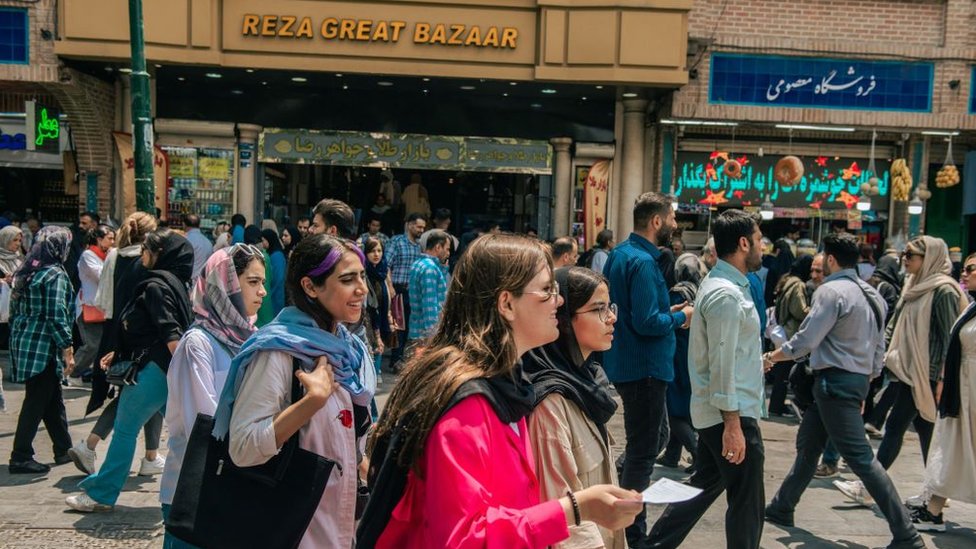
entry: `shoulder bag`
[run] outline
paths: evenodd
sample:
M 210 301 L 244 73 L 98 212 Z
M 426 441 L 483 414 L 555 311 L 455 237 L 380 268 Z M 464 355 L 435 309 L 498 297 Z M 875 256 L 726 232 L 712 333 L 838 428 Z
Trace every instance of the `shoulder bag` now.
M 299 447 L 299 436 L 297 432 L 285 442 L 278 454 L 265 464 L 252 467 L 237 467 L 229 456 L 229 434 L 221 441 L 212 436 L 214 417 L 199 413 L 188 441 L 170 513 L 165 525 L 168 532 L 183 541 L 205 549 L 228 549 L 246 547 L 259 547 L 263 549 L 293 549 L 299 545 L 320 503 L 333 468 L 342 468 L 336 462 Z M 292 380 L 291 403 L 302 397 L 303 388 L 294 374 Z M 301 366 L 296 358 L 292 363 L 295 371 Z

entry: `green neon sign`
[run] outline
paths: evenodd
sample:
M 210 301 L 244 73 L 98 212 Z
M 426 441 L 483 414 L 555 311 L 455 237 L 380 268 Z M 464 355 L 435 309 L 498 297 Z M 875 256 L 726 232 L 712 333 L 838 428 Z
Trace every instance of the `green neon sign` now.
M 60 125 L 57 117 L 49 118 L 47 108 L 40 107 L 37 122 L 35 146 L 43 146 L 46 140 L 58 141 L 60 138 Z

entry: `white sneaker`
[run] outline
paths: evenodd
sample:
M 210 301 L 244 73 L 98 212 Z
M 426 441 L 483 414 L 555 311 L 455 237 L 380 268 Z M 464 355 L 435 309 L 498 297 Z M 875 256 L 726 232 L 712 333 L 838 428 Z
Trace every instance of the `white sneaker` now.
M 79 470 L 84 473 L 90 475 L 95 473 L 95 468 L 96 454 L 95 450 L 89 449 L 85 441 L 81 441 L 67 451 L 67 454 Z
M 163 472 L 165 464 L 165 458 L 157 454 L 157 457 L 151 461 L 145 458 L 142 459 L 138 473 L 138 476 L 151 476 L 160 474 Z
M 67 377 L 67 383 L 68 387 L 75 388 L 86 389 L 90 388 L 90 384 L 84 382 L 81 377 Z
M 842 493 L 850 499 L 859 504 L 866 507 L 871 507 L 875 503 L 873 498 L 867 491 L 861 481 L 848 481 L 836 480 L 832 482 Z
M 85 493 L 77 495 L 69 496 L 65 499 L 65 503 L 73 510 L 84 513 L 101 512 L 105 512 L 113 510 L 113 506 L 99 503 L 94 500 Z

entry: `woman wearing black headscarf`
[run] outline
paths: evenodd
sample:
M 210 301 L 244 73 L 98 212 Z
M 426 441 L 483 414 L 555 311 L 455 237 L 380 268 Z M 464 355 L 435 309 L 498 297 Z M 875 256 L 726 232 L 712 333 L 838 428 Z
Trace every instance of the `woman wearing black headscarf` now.
M 73 369 L 72 325 L 73 315 L 69 313 L 73 290 L 64 265 L 70 251 L 71 234 L 67 229 L 53 226 L 40 229 L 29 254 L 15 274 L 11 310 L 11 332 L 10 347 L 13 366 L 12 381 L 26 384 L 25 396 L 19 416 L 8 471 L 15 474 L 44 474 L 51 468 L 34 460 L 33 442 L 42 419 L 54 445 L 55 464 L 68 463 L 67 451 L 71 446 L 61 386 L 63 374 Z
M 536 404 L 528 423 L 543 502 L 599 484 L 617 484 L 615 464 L 610 447 L 606 424 L 617 410 L 605 373 L 594 360 L 594 353 L 608 350 L 612 343 L 613 325 L 616 321 L 616 306 L 610 303 L 608 283 L 604 277 L 587 268 L 571 267 L 555 270 L 555 276 L 563 302 L 556 311 L 560 337 L 554 342 L 532 350 L 523 356 L 523 367 L 536 394 Z M 568 546 L 623 548 L 625 543 L 623 532 L 610 531 L 592 522 L 585 521 L 575 527 L 571 525 Z
M 290 257 L 292 251 L 303 238 L 301 233 L 297 227 L 293 225 L 287 225 L 281 233 L 281 240 L 285 257 Z
M 775 294 L 780 279 L 789 273 L 793 265 L 795 258 L 789 243 L 786 239 L 780 238 L 774 243 L 772 259 L 766 279 L 765 292 L 764 299 L 765 297 L 766 307 L 771 307 L 775 305 Z
M 134 360 L 138 371 L 137 383 L 126 387 L 120 396 L 112 441 L 101 469 L 81 482 L 82 494 L 66 497 L 66 504 L 74 510 L 82 512 L 107 511 L 112 509 L 128 477 L 139 431 L 147 420 L 163 408 L 168 397 L 166 374 L 174 350 L 193 319 L 187 288 L 192 276 L 193 248 L 185 238 L 169 229 L 161 229 L 147 235 L 143 243 L 142 264 L 147 271 L 145 279 L 136 286 L 133 300 L 125 306 L 120 318 L 120 348 L 113 360 Z
M 813 260 L 812 256 L 805 255 L 795 261 L 787 274 L 781 277 L 777 283 L 774 292 L 774 302 L 776 323 L 784 329 L 786 339 L 792 338 L 809 312 L 810 306 L 806 292 L 806 283 L 810 278 Z M 793 361 L 776 363 L 771 371 L 773 385 L 769 405 L 769 412 L 774 415 L 785 416 L 793 414 L 785 403 L 790 372 L 793 366 Z M 789 251 L 780 252 L 778 259 Z

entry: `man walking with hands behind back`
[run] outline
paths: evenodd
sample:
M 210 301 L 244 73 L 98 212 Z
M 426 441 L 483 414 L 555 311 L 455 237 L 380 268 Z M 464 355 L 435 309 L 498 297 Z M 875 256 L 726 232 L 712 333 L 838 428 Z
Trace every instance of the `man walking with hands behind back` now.
M 796 439 L 797 454 L 793 466 L 765 512 L 766 520 L 785 527 L 794 527 L 794 511 L 802 494 L 814 476 L 818 459 L 829 437 L 852 471 L 859 477 L 887 520 L 893 536 L 889 549 L 925 548 L 925 544 L 914 528 L 907 508 L 903 505 L 891 480 L 877 459 L 865 435 L 861 410 L 869 388 L 870 379 L 881 373 L 884 348 L 883 325 L 887 306 L 877 291 L 859 278 L 855 269 L 859 256 L 858 242 L 851 234 L 835 233 L 824 238 L 823 267 L 826 278 L 814 294 L 810 312 L 795 335 L 779 349 L 763 356 L 766 364 L 809 356 L 815 379 L 813 390 L 814 403 L 804 414 Z
M 693 499 L 668 506 L 649 534 L 645 548 L 677 548 L 718 496 L 727 491 L 726 535 L 728 548 L 755 549 L 759 547 L 763 525 L 764 488 L 763 483 L 764 449 L 758 421 L 764 397 L 759 315 L 747 275 L 762 263 L 762 235 L 755 217 L 740 210 L 727 210 L 717 217 L 713 225 L 716 263 L 700 286 L 695 305 L 696 314 L 691 322 L 688 365 L 692 389 L 691 414 L 693 424 L 700 434 L 695 473 L 688 483 L 704 491 Z
M 614 384 L 623 401 L 626 442 L 625 454 L 620 483 L 621 487 L 641 491 L 647 488 L 656 458 L 660 450 L 659 437 L 666 414 L 666 386 L 674 377 L 673 361 L 676 343 L 674 330 L 688 325 L 694 311 L 687 303 L 671 306 L 667 285 L 658 262 L 662 254 L 658 247 L 669 243 L 672 234 L 677 227 L 670 197 L 659 193 L 649 192 L 641 195 L 636 201 L 633 212 L 634 232 L 611 252 L 603 272 L 610 282 L 610 298 L 618 307 L 619 312 L 614 345 L 605 355 L 604 367 L 610 381 Z M 636 546 L 644 536 L 646 514 L 642 511 L 626 532 L 629 545 Z

